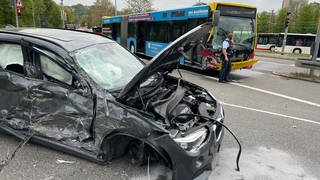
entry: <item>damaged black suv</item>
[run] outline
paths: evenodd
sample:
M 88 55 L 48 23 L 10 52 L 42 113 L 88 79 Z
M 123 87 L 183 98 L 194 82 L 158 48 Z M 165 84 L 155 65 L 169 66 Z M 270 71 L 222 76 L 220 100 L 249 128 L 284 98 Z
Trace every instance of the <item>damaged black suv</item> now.
M 115 42 L 107 38 L 89 33 L 54 29 L 26 29 L 0 30 L 0 129 L 21 139 L 28 140 L 59 150 L 66 152 L 103 164 L 128 152 L 137 163 L 143 164 L 150 156 L 173 170 L 173 179 L 186 180 L 201 177 L 211 169 L 212 161 L 220 145 L 223 135 L 223 125 L 224 115 L 222 107 L 218 101 L 205 89 L 180 78 L 168 75 L 179 66 L 179 58 L 195 46 L 200 39 L 208 34 L 211 28 L 211 24 L 203 24 L 184 35 L 172 43 L 154 58 L 147 65 Z

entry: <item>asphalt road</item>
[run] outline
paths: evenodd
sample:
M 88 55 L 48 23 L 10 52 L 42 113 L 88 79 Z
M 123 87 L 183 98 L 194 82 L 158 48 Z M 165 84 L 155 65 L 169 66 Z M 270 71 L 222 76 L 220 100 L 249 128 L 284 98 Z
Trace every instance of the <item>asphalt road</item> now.
M 228 84 L 221 84 L 217 82 L 215 73 L 209 72 L 203 73 L 181 70 L 184 78 L 206 88 L 214 94 L 224 105 L 226 117 L 226 124 L 239 138 L 243 147 L 243 154 L 240 162 L 241 172 L 235 172 L 235 162 L 237 146 L 234 140 L 226 132 L 221 151 L 214 162 L 215 168 L 209 179 L 263 179 L 272 180 L 289 179 L 295 180 L 320 179 L 320 84 L 280 77 L 272 74 L 273 71 L 286 71 L 290 69 L 295 70 L 291 61 L 267 58 L 261 58 L 260 62 L 251 70 L 244 70 L 233 72 L 231 77 L 236 81 Z M 4 168 L 0 174 L 0 179 L 39 179 L 43 180 L 62 179 L 148 179 L 148 166 L 138 167 L 130 163 L 128 156 L 112 161 L 110 165 L 102 166 L 56 151 L 34 144 L 28 144 L 19 151 L 9 165 Z M 0 155 L 2 159 L 19 144 L 19 140 L 6 135 L 0 134 Z M 156 164 L 151 164 L 150 171 L 151 179 L 169 179 L 171 172 L 166 168 Z

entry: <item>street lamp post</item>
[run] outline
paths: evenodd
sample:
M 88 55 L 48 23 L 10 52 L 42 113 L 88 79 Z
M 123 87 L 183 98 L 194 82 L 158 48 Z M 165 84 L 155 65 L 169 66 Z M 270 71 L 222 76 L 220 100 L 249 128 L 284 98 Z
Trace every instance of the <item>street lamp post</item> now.
M 115 16 L 117 16 L 117 0 L 115 0 Z
M 33 0 L 31 1 L 32 3 L 32 10 L 33 24 L 35 28 L 36 26 L 35 22 L 34 9 L 34 1 Z
M 64 19 L 65 18 L 64 13 L 64 9 L 63 0 L 61 0 L 61 16 L 62 24 L 62 28 L 65 28 L 65 24 Z
M 16 28 L 19 28 L 19 22 L 17 9 L 16 4 L 17 6 L 17 2 L 18 1 L 14 0 L 14 5 L 16 20 Z
M 315 41 L 314 51 L 312 55 L 312 62 L 315 63 L 316 63 L 317 58 L 319 53 L 320 39 L 320 15 L 318 18 L 318 22 L 317 35 Z M 310 71 L 310 75 L 313 79 L 314 77 L 314 69 L 311 68 Z

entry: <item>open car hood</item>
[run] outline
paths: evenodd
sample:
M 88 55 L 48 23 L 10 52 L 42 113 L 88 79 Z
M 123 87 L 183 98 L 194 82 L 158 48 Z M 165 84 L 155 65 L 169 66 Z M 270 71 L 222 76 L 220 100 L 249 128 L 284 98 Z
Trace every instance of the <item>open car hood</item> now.
M 135 76 L 125 87 L 121 92 L 118 97 L 118 99 L 125 100 L 133 90 L 151 76 L 156 73 L 167 73 L 171 72 L 179 66 L 180 62 L 180 57 L 183 56 L 184 52 L 188 52 L 190 50 L 202 41 L 207 36 L 210 31 L 212 27 L 212 23 L 205 23 L 191 30 L 177 39 L 159 53 L 137 74 Z

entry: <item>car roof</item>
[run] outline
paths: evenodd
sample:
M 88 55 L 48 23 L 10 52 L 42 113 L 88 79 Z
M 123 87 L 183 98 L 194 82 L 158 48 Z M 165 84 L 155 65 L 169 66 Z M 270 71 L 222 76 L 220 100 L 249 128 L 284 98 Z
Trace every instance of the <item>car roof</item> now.
M 14 28 L 12 29 L 2 29 L 1 28 L 0 33 L 8 33 L 17 34 L 25 36 L 30 36 L 36 38 L 44 39 L 45 40 L 50 41 L 59 45 L 69 52 L 89 46 L 96 44 L 115 42 L 111 40 L 110 39 L 100 35 L 92 34 L 94 33 L 85 32 L 70 30 L 59 29 L 37 28 L 28 28 L 18 29 Z

